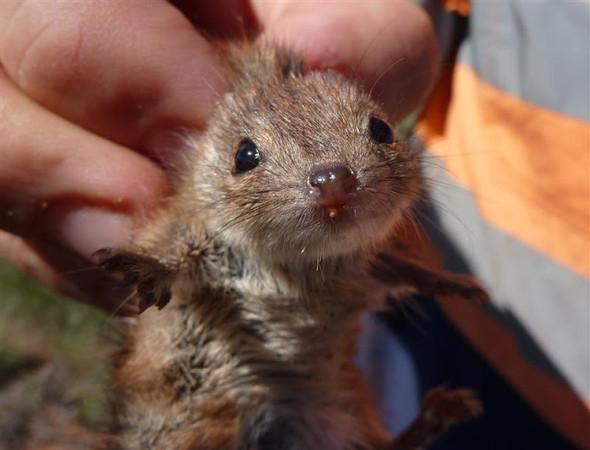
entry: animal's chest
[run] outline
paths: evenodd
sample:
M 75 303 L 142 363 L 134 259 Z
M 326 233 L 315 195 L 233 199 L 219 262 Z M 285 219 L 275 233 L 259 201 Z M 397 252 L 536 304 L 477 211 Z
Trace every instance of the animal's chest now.
M 209 450 L 234 450 L 250 439 L 255 450 L 283 448 L 291 450 L 323 449 L 328 450 L 357 449 L 378 427 L 364 399 L 364 390 L 352 362 L 352 347 L 361 307 L 332 289 L 317 289 L 314 295 L 301 296 L 284 284 L 258 277 L 256 286 L 244 277 L 213 288 L 196 290 L 191 284 L 181 281 L 176 285 L 171 303 L 163 311 L 150 310 L 142 315 L 132 340 L 138 344 L 120 372 L 126 373 L 126 383 L 144 382 L 145 390 L 135 384 L 132 389 L 136 394 L 127 401 L 129 420 L 150 423 L 136 428 L 154 427 L 154 423 L 172 433 L 184 429 L 195 435 L 203 434 L 205 429 L 227 430 L 219 435 L 219 447 L 205 446 Z M 150 367 L 149 373 L 141 373 L 140 367 Z M 147 388 L 158 390 L 148 394 Z M 193 448 L 201 449 L 195 441 Z M 172 405 L 163 409 L 162 404 Z

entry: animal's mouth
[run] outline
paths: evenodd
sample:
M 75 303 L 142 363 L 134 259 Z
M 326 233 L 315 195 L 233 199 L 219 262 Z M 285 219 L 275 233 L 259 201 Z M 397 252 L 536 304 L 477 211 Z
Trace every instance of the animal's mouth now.
M 346 216 L 352 212 L 354 216 L 354 212 L 358 209 L 358 205 L 355 205 L 356 201 L 355 194 L 337 192 L 330 195 L 319 198 L 317 202 L 320 210 L 320 213 L 332 221 L 346 220 Z
M 347 194 L 346 199 L 334 198 L 327 202 L 322 203 L 318 202 L 313 206 L 313 220 L 317 225 L 319 239 L 339 241 L 344 235 L 349 239 L 352 231 L 359 240 L 371 239 L 370 233 L 380 232 L 380 228 L 389 226 L 396 215 L 397 208 L 395 200 L 392 196 L 390 201 L 386 203 L 380 202 L 370 193 L 360 190 L 353 194 Z M 358 233 L 353 232 L 358 229 Z
M 295 255 L 299 258 L 329 258 L 334 256 L 352 254 L 361 249 L 367 249 L 379 244 L 391 231 L 399 214 L 395 196 L 391 195 L 391 201 L 382 201 L 389 196 L 385 192 L 375 193 L 372 188 L 366 190 L 361 187 L 355 192 L 347 195 L 345 202 L 339 195 L 326 197 L 321 201 L 308 195 L 296 198 L 284 205 L 283 214 L 280 221 L 269 221 L 264 229 L 258 229 L 263 245 L 271 250 L 271 257 L 281 259 L 286 255 Z
M 373 221 L 380 222 L 395 213 L 400 205 L 396 205 L 399 195 L 394 195 L 394 181 L 386 178 L 393 177 L 388 171 L 384 174 L 369 174 L 357 171 L 344 164 L 333 164 L 314 167 L 307 181 L 307 201 L 313 210 L 315 218 L 321 225 L 328 226 L 334 230 L 356 225 L 365 227 Z
M 309 225 L 301 228 L 299 247 L 306 249 L 304 253 L 328 258 L 335 255 L 353 254 L 360 249 L 369 248 L 379 244 L 391 231 L 397 216 L 392 202 L 392 209 L 378 208 L 374 202 L 364 203 L 361 195 L 357 201 L 349 202 L 344 205 L 332 205 L 327 208 L 316 206 L 308 217 L 310 220 Z

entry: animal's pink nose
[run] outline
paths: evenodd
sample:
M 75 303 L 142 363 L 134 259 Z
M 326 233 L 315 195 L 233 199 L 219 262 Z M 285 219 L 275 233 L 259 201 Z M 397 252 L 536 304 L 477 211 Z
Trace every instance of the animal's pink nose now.
M 309 184 L 312 188 L 312 192 L 318 195 L 318 202 L 323 206 L 330 208 L 343 206 L 347 202 L 349 195 L 355 191 L 359 185 L 358 180 L 350 168 L 343 165 L 336 165 L 334 166 L 323 166 L 313 169 L 308 180 Z

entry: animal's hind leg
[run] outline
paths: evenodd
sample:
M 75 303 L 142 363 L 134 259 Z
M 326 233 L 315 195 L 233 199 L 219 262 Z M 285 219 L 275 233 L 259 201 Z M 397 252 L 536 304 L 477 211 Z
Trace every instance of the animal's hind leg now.
M 421 408 L 417 417 L 389 446 L 379 450 L 419 450 L 423 449 L 453 425 L 467 421 L 481 414 L 482 410 L 481 404 L 472 391 L 468 389 L 447 389 L 440 386 L 427 392 Z

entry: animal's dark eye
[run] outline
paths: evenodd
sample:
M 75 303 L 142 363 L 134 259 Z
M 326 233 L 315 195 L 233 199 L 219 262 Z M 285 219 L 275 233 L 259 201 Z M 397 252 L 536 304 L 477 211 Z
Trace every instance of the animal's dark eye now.
M 393 144 L 393 133 L 391 129 L 387 123 L 380 119 L 375 117 L 371 117 L 369 123 L 369 129 L 371 137 L 375 142 L 383 144 Z
M 249 139 L 244 139 L 240 144 L 236 153 L 235 158 L 235 173 L 243 173 L 252 169 L 258 166 L 260 162 L 260 154 L 257 147 L 255 143 Z

